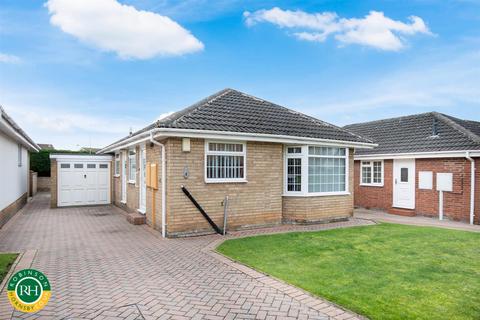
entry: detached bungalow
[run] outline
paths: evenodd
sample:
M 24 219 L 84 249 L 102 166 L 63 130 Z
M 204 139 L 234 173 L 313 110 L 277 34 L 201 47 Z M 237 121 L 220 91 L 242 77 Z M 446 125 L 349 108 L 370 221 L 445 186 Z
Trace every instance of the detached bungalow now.
M 126 137 L 100 150 L 100 154 L 114 154 L 113 202 L 126 210 L 144 215 L 148 224 L 162 232 L 163 236 L 178 236 L 211 233 L 212 228 L 200 211 L 204 211 L 219 228 L 223 228 L 224 212 L 228 215 L 228 230 L 252 227 L 276 225 L 283 223 L 313 223 L 346 219 L 353 215 L 353 153 L 355 148 L 370 148 L 375 146 L 371 141 L 349 131 L 255 97 L 230 89 L 225 89 L 191 106 Z
M 0 201 L 0 228 L 27 202 L 29 186 L 29 152 L 38 152 L 40 149 L 26 133 L 9 117 L 0 105 Z
M 394 214 L 413 216 L 422 215 L 462 221 L 467 221 L 471 224 L 480 222 L 480 171 L 475 169 L 480 167 L 480 122 L 459 119 L 440 113 L 427 113 L 377 121 L 349 125 L 345 128 L 374 141 L 379 146 L 374 149 L 357 150 L 355 154 L 355 206 L 382 209 Z

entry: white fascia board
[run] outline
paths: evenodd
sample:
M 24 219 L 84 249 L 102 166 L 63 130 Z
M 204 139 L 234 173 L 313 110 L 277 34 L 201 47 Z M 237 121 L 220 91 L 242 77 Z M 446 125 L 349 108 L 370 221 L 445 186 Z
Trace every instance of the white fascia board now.
M 116 151 L 124 148 L 128 145 L 136 144 L 142 141 L 152 132 L 156 138 L 161 137 L 182 137 L 224 140 L 254 141 L 280 143 L 285 144 L 299 144 L 322 145 L 339 146 L 351 148 L 363 148 L 370 149 L 379 145 L 372 143 L 354 142 L 338 140 L 321 139 L 305 137 L 298 137 L 282 135 L 260 134 L 252 133 L 229 132 L 205 130 L 175 129 L 168 128 L 157 128 L 127 139 L 119 143 L 98 151 L 98 153 L 104 153 Z
M 4 119 L 0 118 L 0 131 L 4 132 L 7 136 L 21 144 L 25 147 L 31 151 L 33 151 L 37 152 L 41 149 L 36 145 L 33 145 L 13 128 L 11 127 L 9 123 L 4 120 Z
M 472 157 L 480 157 L 480 150 L 475 150 L 471 151 L 467 150 L 462 151 L 449 151 L 427 152 L 409 153 L 387 154 L 381 154 L 359 155 L 355 155 L 353 160 L 369 160 L 392 159 L 413 159 L 411 158 L 420 159 L 443 158 L 465 158 L 468 152 Z
M 50 159 L 54 159 L 60 162 L 63 161 L 93 161 L 91 162 L 100 161 L 110 161 L 114 158 L 113 157 L 109 155 L 85 155 L 77 154 L 79 155 L 71 154 L 50 154 Z

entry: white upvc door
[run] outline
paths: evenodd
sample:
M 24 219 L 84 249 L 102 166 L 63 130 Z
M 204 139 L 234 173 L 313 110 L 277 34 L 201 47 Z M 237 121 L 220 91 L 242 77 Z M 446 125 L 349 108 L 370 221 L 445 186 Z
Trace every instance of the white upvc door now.
M 393 207 L 409 209 L 415 209 L 415 159 L 395 159 L 393 169 Z
M 127 201 L 127 160 L 126 162 L 127 156 L 127 152 L 125 151 L 123 151 L 121 155 L 122 167 L 121 177 L 122 175 L 121 184 L 121 201 L 122 203 L 126 203 Z
M 141 146 L 140 151 L 140 160 L 139 158 L 140 166 L 140 183 L 139 194 L 140 192 L 139 201 L 139 211 L 144 214 L 145 214 L 146 210 L 146 151 L 145 146 Z

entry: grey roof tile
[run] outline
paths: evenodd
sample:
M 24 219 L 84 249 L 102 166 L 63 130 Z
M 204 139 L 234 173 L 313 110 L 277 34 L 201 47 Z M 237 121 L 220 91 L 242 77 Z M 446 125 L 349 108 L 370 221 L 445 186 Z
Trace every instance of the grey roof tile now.
M 349 131 L 306 115 L 232 89 L 225 89 L 200 101 L 189 107 L 175 113 L 150 125 L 143 129 L 115 143 L 147 131 L 156 127 L 161 128 L 187 129 L 232 132 L 278 135 L 324 139 L 345 141 L 350 142 L 371 143 L 371 141 Z
M 439 113 L 433 112 L 407 116 L 349 125 L 344 127 L 347 129 L 372 140 L 380 146 L 372 149 L 368 149 L 357 150 L 357 155 L 387 154 L 421 152 L 480 150 L 480 122 L 467 120 L 463 120 Z M 434 122 L 436 123 L 438 135 L 433 135 Z

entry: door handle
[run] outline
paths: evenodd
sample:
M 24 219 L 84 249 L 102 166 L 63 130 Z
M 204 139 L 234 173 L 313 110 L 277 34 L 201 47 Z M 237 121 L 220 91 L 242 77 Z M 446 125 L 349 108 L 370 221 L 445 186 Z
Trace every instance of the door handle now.
M 85 173 L 84 176 L 85 180 L 87 176 Z

